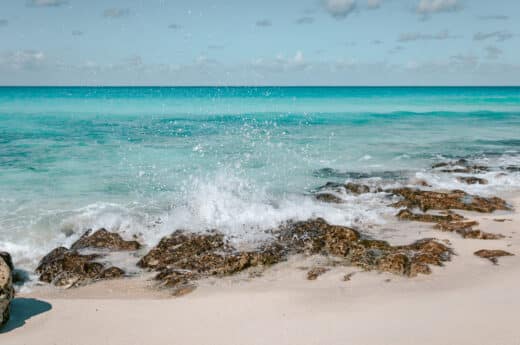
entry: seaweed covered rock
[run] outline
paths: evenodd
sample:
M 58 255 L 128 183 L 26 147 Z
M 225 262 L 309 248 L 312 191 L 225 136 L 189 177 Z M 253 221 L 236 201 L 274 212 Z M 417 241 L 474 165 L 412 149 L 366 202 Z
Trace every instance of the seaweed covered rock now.
M 425 212 L 429 210 L 445 210 L 456 209 L 488 213 L 498 210 L 510 210 L 510 208 L 503 199 L 496 197 L 486 198 L 469 194 L 460 190 L 455 190 L 447 192 L 427 191 L 418 189 L 406 188 L 389 189 L 390 193 L 400 196 L 404 199 L 392 205 L 395 207 L 418 208 Z
M 514 254 L 508 252 L 503 250 L 491 250 L 483 249 L 475 252 L 474 251 L 474 255 L 490 260 L 493 264 L 497 265 L 498 263 L 498 259 L 499 257 L 508 256 L 513 256 Z
M 14 296 L 14 290 L 13 286 L 12 277 L 13 266 L 11 258 L 9 254 L 5 252 L 0 252 L 0 327 L 1 327 L 8 322 L 10 314 L 10 303 Z
M 160 272 L 155 277 L 165 286 L 183 289 L 195 280 L 210 276 L 226 276 L 242 271 L 250 267 L 271 265 L 282 260 L 284 256 L 282 248 L 275 244 L 269 245 L 254 251 L 239 251 L 227 243 L 222 234 L 215 231 L 197 234 L 178 230 L 169 236 L 165 237 L 138 262 L 138 266 Z
M 68 249 L 64 247 L 59 247 L 53 250 L 44 257 L 40 262 L 35 271 L 40 275 L 39 280 L 45 282 L 61 287 L 73 287 L 86 284 L 94 281 L 112 279 L 124 276 L 125 272 L 121 268 L 110 266 L 105 263 L 101 262 L 106 255 L 108 251 L 120 251 L 135 250 L 140 248 L 140 244 L 134 241 L 125 241 L 117 234 L 111 233 L 103 229 L 93 233 L 89 230 L 77 241 Z M 82 249 L 97 250 L 100 252 L 86 254 L 82 253 Z

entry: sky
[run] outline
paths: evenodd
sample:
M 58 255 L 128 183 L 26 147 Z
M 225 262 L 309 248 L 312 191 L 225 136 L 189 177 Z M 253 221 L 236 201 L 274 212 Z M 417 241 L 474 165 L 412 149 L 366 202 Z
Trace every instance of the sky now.
M 516 0 L 211 0 L 0 0 L 0 85 L 520 85 L 520 1 Z

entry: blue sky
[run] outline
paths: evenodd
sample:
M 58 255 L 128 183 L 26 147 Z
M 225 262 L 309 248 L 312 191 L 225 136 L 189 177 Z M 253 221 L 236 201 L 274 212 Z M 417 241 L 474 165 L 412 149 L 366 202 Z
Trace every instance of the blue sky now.
M 301 0 L 297 1 L 219 0 L 1 0 L 0 15 L 0 83 L 4 85 L 516 85 L 520 84 L 520 0 Z

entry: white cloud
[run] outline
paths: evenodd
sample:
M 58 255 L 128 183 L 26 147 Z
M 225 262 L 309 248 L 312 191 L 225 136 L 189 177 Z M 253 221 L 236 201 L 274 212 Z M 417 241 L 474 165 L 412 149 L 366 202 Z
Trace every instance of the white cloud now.
M 27 6 L 46 7 L 56 7 L 67 4 L 69 0 L 29 0 L 27 4 L 29 5 Z
M 458 0 L 420 0 L 416 8 L 416 12 L 423 15 L 428 15 L 436 13 L 445 12 L 451 12 L 456 11 L 461 9 L 462 7 Z
M 260 70 L 265 70 L 273 72 L 279 71 L 277 72 L 292 70 L 302 70 L 307 68 L 310 66 L 306 62 L 302 51 L 298 50 L 293 57 L 287 57 L 281 54 L 280 54 L 273 59 L 268 59 L 260 58 L 256 59 L 251 62 L 251 67 Z
M 130 10 L 127 8 L 108 8 L 110 9 L 106 9 L 103 13 L 103 16 L 107 18 L 119 18 L 124 17 L 130 15 Z
M 379 9 L 377 8 L 381 7 L 383 0 L 367 0 L 367 7 L 370 9 Z
M 346 17 L 355 10 L 356 6 L 355 0 L 322 0 L 322 4 L 327 12 L 332 16 L 337 19 L 342 19 Z
M 491 32 L 487 33 L 479 32 L 474 35 L 473 39 L 477 41 L 481 41 L 491 39 L 496 41 L 497 42 L 502 42 L 509 39 L 513 38 L 514 36 L 513 34 L 507 31 L 494 31 L 496 32 Z
M 454 39 L 459 37 L 457 36 L 452 35 L 446 30 L 442 31 L 435 34 L 427 34 L 415 32 L 405 33 L 403 33 L 399 36 L 398 41 L 401 42 L 420 41 L 429 40 L 441 40 Z
M 44 53 L 40 51 L 30 50 L 19 50 L 17 51 L 10 51 L 0 54 L 0 66 L 5 67 L 16 70 L 30 70 L 35 69 L 43 65 L 46 58 Z

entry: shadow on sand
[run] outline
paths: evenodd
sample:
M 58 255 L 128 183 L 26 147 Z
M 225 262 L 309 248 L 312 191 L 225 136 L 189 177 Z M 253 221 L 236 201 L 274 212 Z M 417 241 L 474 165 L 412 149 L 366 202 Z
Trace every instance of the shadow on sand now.
M 14 298 L 11 303 L 11 313 L 9 321 L 0 330 L 0 334 L 9 332 L 15 329 L 23 326 L 27 320 L 34 316 L 44 313 L 52 309 L 52 305 L 44 301 L 32 298 Z

